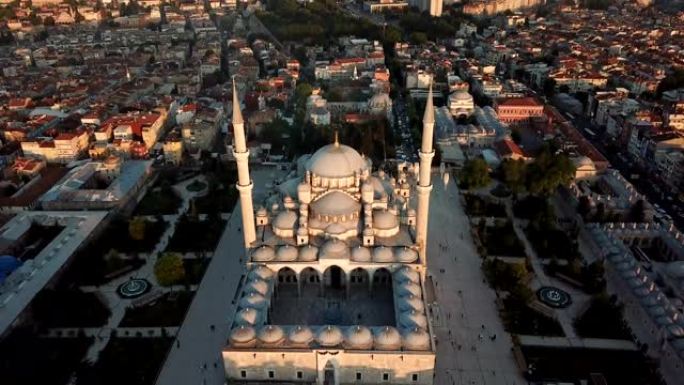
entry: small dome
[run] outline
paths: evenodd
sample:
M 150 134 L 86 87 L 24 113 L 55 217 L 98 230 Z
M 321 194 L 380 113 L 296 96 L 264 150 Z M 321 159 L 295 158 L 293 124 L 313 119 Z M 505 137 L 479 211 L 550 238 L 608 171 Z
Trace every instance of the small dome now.
M 236 315 L 235 320 L 236 324 L 247 326 L 253 326 L 258 322 L 259 314 L 257 310 L 250 307 L 241 309 Z
M 386 210 L 375 210 L 373 214 L 373 227 L 377 229 L 384 230 L 396 229 L 399 225 L 399 220 L 397 216 Z
M 684 279 L 684 261 L 675 261 L 677 262 L 672 262 L 667 265 L 666 269 L 667 275 L 668 275 L 673 278 L 678 280 L 680 279 Z
M 374 248 L 373 253 L 373 262 L 385 263 L 394 262 L 394 256 L 391 248 L 383 246 L 379 246 Z
M 414 327 L 404 334 L 403 339 L 403 345 L 406 350 L 421 351 L 430 350 L 430 338 L 429 333 L 426 332 L 425 329 Z
M 253 261 L 258 262 L 266 262 L 273 261 L 275 257 L 275 253 L 272 247 L 266 246 L 260 246 L 252 251 L 251 256 Z
M 375 349 L 380 350 L 400 350 L 402 342 L 402 339 L 400 334 L 396 328 L 389 326 L 385 326 L 376 332 L 374 339 L 374 343 Z
M 267 280 L 273 277 L 274 276 L 274 272 L 266 266 L 261 265 L 252 269 L 249 274 L 249 278 L 252 279 L 257 278 Z
M 356 325 L 348 328 L 346 335 L 345 344 L 348 349 L 368 350 L 372 348 L 373 344 L 373 337 L 371 332 L 368 327 Z
M 281 343 L 285 337 L 283 329 L 279 326 L 275 325 L 266 325 L 259 330 L 258 337 L 259 342 L 264 344 L 273 345 Z
M 398 282 L 404 282 L 408 281 L 416 283 L 419 282 L 419 276 L 418 272 L 414 270 L 407 266 L 404 266 L 396 271 L 394 274 L 394 279 Z
M 398 291 L 400 296 L 404 296 L 413 295 L 417 297 L 421 297 L 422 291 L 421 287 L 417 284 L 410 281 L 408 281 L 399 285 Z
M 418 258 L 418 253 L 414 249 L 410 248 L 403 246 L 405 247 L 398 248 L 395 253 L 396 258 L 398 262 L 407 263 L 411 263 L 415 262 Z
M 256 278 L 249 281 L 245 288 L 245 293 L 249 293 L 253 292 L 262 295 L 266 295 L 269 290 L 269 286 L 267 282 L 262 279 Z
M 264 296 L 253 292 L 246 295 L 241 299 L 240 306 L 243 307 L 251 307 L 255 308 L 259 310 L 265 308 L 267 305 L 267 301 Z
M 300 248 L 299 251 L 298 261 L 305 262 L 312 262 L 317 260 L 318 258 L 318 248 L 314 246 L 310 245 L 308 245 Z
M 309 327 L 305 326 L 298 325 L 298 326 L 293 327 L 290 331 L 288 335 L 288 339 L 292 344 L 299 345 L 307 345 L 312 342 L 314 338 L 311 330 Z
M 392 101 L 390 97 L 387 93 L 382 92 L 374 95 L 369 99 L 368 104 L 369 109 L 374 110 L 387 109 L 392 106 Z
M 589 157 L 585 156 L 579 156 L 581 157 L 574 158 L 573 160 L 574 166 L 575 164 L 576 169 L 587 168 L 593 169 L 595 168 L 595 164 L 594 163 Z
M 414 295 L 407 295 L 409 296 L 400 297 L 398 303 L 399 309 L 401 312 L 414 310 L 419 312 L 423 312 L 425 307 L 424 304 L 420 298 Z
M 462 90 L 458 90 L 453 92 L 453 93 L 449 95 L 449 98 L 453 100 L 468 101 L 473 99 L 473 97 L 466 91 Z
M 256 212 L 256 216 L 259 217 L 264 217 L 268 215 L 266 210 L 265 207 L 261 206 Z
M 298 254 L 297 248 L 289 245 L 284 245 L 279 248 L 276 256 L 276 260 L 282 262 L 291 262 L 297 260 Z
M 317 336 L 317 340 L 320 345 L 326 347 L 336 346 L 343 342 L 343 336 L 342 332 L 339 327 L 329 325 L 322 327 Z
M 371 261 L 371 253 L 369 249 L 365 247 L 361 246 L 356 246 L 358 247 L 353 248 L 351 252 L 351 260 L 355 262 L 362 262 L 366 263 Z
M 276 217 L 273 222 L 273 227 L 277 229 L 284 230 L 290 230 L 294 229 L 295 224 L 297 220 L 297 215 L 294 211 L 287 210 L 280 213 Z
M 423 313 L 415 310 L 410 310 L 405 312 L 400 315 L 400 324 L 402 327 L 409 328 L 418 327 L 423 328 L 427 328 L 427 319 Z
M 236 344 L 246 344 L 255 340 L 256 333 L 253 327 L 241 325 L 231 330 L 230 339 L 231 343 Z
M 320 258 L 349 259 L 349 249 L 346 243 L 340 240 L 336 239 L 332 239 L 327 242 L 322 246 Z

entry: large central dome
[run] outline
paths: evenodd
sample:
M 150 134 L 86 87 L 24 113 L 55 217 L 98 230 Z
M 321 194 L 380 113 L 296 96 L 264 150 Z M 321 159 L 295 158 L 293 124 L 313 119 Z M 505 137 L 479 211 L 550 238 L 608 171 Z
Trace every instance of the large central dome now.
M 316 175 L 326 178 L 340 178 L 353 176 L 355 172 L 360 172 L 368 168 L 368 164 L 360 154 L 351 147 L 337 143 L 333 143 L 322 147 L 311 156 L 306 165 L 307 170 Z

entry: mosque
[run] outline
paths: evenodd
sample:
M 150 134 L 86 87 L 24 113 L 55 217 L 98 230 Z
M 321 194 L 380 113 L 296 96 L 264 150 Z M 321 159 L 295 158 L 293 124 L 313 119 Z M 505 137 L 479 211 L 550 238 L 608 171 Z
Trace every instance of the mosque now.
M 399 164 L 394 176 L 373 169 L 370 160 L 337 140 L 299 159 L 296 168 L 255 211 L 252 198 L 253 183 L 250 177 L 245 132 L 239 101 L 234 86 L 233 95 L 234 155 L 237 165 L 247 271 L 236 293 L 237 308 L 227 343 L 222 351 L 227 381 L 231 383 L 253 383 L 268 382 L 336 385 L 345 384 L 433 384 L 435 362 L 435 341 L 429 316 L 432 296 L 425 283 L 427 264 L 426 248 L 433 151 L 434 110 L 431 87 L 423 120 L 423 133 L 419 164 Z

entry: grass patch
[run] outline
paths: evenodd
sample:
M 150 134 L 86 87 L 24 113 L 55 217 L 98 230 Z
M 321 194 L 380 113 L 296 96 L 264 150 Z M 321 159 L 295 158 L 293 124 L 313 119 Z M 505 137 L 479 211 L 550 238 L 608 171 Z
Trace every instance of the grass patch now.
M 561 325 L 555 320 L 540 313 L 530 308 L 526 303 L 513 298 L 508 298 L 503 300 L 504 308 L 501 315 L 505 328 L 509 333 L 525 335 L 550 336 L 564 336 Z
M 195 259 L 184 259 L 183 263 L 185 270 L 185 280 L 187 284 L 192 285 L 199 284 L 211 259 L 197 258 Z
M 528 239 L 534 248 L 539 258 L 545 259 L 548 258 L 554 258 L 572 261 L 580 257 L 576 240 L 570 238 L 566 232 L 559 229 L 546 227 L 542 228 L 533 225 L 529 225 L 526 230 L 526 234 Z
M 2 374 L 2 385 L 52 384 L 58 385 L 67 384 L 72 372 L 77 369 L 92 342 L 92 338 L 81 337 L 69 338 L 39 338 L 32 329 L 24 328 L 14 330 L 0 342 L 0 370 Z
M 76 385 L 118 385 L 122 384 L 133 385 L 149 385 L 154 383 L 166 356 L 173 342 L 173 338 L 112 338 L 99 356 L 97 362 L 91 365 L 84 365 L 77 373 Z
M 605 296 L 598 296 L 593 298 L 589 307 L 580 317 L 575 320 L 574 325 L 577 332 L 581 337 L 590 338 L 596 338 L 619 339 L 632 340 L 631 332 L 623 317 L 623 310 L 622 306 L 616 304 Z
M 169 243 L 167 250 L 175 252 L 206 251 L 214 251 L 225 227 L 226 221 L 214 216 L 212 216 L 202 221 L 184 215 L 178 221 L 174 234 Z
M 176 193 L 171 186 L 167 184 L 162 184 L 164 185 L 151 188 L 147 192 L 136 208 L 135 215 L 165 215 L 176 214 L 182 202 L 182 200 Z
M 465 209 L 469 216 L 476 216 L 499 217 L 507 217 L 504 204 L 495 203 L 490 200 L 474 194 L 463 194 L 466 205 Z
M 85 293 L 78 290 L 51 290 L 48 289 L 40 291 L 31 304 L 34 318 L 39 322 L 42 327 L 53 328 L 67 327 L 71 328 L 76 327 L 98 327 L 104 325 L 111 313 L 107 306 L 93 293 Z
M 483 220 L 477 229 L 479 238 L 486 250 L 487 255 L 499 256 L 526 257 L 523 245 L 517 236 L 510 221 L 498 223 L 494 226 L 486 226 Z
M 144 306 L 128 308 L 122 321 L 120 326 L 125 327 L 168 327 L 181 325 L 187 310 L 195 293 L 189 292 L 175 292 L 166 294 L 153 302 Z

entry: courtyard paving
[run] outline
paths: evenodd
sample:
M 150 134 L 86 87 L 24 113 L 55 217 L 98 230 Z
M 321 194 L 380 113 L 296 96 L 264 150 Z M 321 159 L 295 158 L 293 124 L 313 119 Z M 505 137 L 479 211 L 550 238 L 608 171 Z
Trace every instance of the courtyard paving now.
M 457 187 L 453 179 L 445 185 L 439 175 L 433 175 L 434 185 L 431 197 L 429 225 L 428 261 L 429 273 L 433 278 L 438 305 L 433 318 L 433 323 L 438 342 L 435 385 L 488 384 L 502 385 L 526 384 L 516 365 L 512 351 L 513 344 L 510 337 L 505 331 L 495 306 L 496 294 L 486 283 L 480 266 L 482 261 L 476 252 L 470 231 L 469 220 L 460 204 Z

